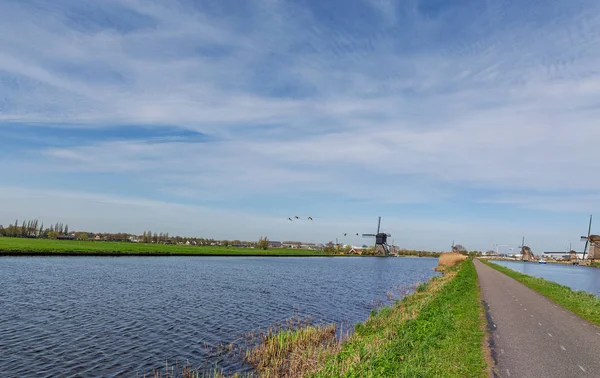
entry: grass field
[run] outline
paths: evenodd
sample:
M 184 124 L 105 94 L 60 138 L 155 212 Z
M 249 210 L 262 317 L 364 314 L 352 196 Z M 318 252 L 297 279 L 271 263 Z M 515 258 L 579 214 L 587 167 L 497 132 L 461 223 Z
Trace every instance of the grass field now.
M 80 241 L 14 238 L 0 237 L 0 255 L 103 255 L 202 255 L 225 256 L 331 256 L 320 251 L 293 249 L 284 249 L 280 248 L 264 250 L 259 249 L 212 246 L 173 245 L 94 241 Z
M 590 322 L 600 326 L 600 297 L 584 291 L 574 291 L 570 288 L 551 281 L 526 275 L 496 264 L 482 260 L 479 261 L 513 278 L 533 290 L 547 297 L 553 301 L 576 314 L 582 318 Z

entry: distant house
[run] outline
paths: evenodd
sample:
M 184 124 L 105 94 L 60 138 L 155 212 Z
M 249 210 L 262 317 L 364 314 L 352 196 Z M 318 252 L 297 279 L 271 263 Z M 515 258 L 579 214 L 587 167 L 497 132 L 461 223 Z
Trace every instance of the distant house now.
M 63 235 L 58 235 L 57 238 L 59 240 L 75 240 L 75 236 L 72 234 L 61 234 Z
M 270 248 L 280 248 L 284 245 L 279 241 L 269 241 L 269 243 L 268 244 Z
M 299 248 L 302 244 L 301 242 L 293 241 L 284 241 L 282 244 L 283 247 L 288 248 Z
M 348 254 L 352 254 L 361 255 L 365 252 L 363 251 L 365 250 L 357 248 L 353 247 L 348 252 Z

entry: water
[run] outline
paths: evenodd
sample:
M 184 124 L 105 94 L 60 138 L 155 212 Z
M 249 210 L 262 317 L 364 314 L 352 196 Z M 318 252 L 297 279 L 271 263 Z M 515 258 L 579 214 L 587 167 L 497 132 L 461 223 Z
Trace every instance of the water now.
M 528 262 L 493 261 L 493 263 L 504 266 L 521 273 L 553 281 L 571 288 L 575 290 L 583 290 L 594 294 L 600 296 L 600 269 L 591 267 L 556 264 L 549 263 L 545 264 L 541 264 Z
M 0 368 L 3 376 L 133 376 L 164 367 L 165 361 L 188 361 L 194 367 L 211 366 L 216 363 L 228 373 L 244 369 L 239 360 L 224 357 L 215 351 L 219 345 L 230 343 L 252 330 L 264 328 L 297 314 L 314 316 L 317 321 L 352 324 L 366 319 L 371 309 L 388 300 L 388 291 L 398 295 L 405 294 L 408 288 L 433 276 L 437 259 L 417 258 L 271 258 L 221 257 L 1 257 L 0 262 Z

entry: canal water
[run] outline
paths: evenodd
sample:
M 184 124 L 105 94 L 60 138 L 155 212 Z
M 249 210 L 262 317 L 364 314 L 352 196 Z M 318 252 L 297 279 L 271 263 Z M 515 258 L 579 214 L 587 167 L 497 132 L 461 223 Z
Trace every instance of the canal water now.
M 600 297 L 600 269 L 591 267 L 546 263 L 548 264 L 540 264 L 532 262 L 496 261 L 491 262 L 504 266 L 521 273 L 536 277 L 547 279 L 569 287 L 575 290 L 580 290 L 590 292 Z
M 347 326 L 366 319 L 372 309 L 411 291 L 417 283 L 425 281 L 437 274 L 433 271 L 438 259 L 424 258 L 316 258 L 202 257 L 0 257 L 0 370 L 3 376 L 34 376 L 38 377 L 71 376 L 140 376 L 165 366 L 165 361 L 188 361 L 192 367 L 210 367 L 216 364 L 227 373 L 244 370 L 239 360 L 225 357 L 218 346 L 231 343 L 252 330 L 260 330 L 296 315 L 311 315 L 316 322 L 335 322 Z

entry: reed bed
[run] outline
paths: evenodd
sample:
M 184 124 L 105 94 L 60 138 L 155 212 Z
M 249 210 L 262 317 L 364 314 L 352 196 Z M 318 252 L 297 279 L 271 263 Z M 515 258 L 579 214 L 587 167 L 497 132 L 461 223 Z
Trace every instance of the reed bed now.
M 311 325 L 309 319 L 302 320 L 293 318 L 287 322 L 283 328 L 273 328 L 261 336 L 261 342 L 246 352 L 245 361 L 253 366 L 258 376 L 267 378 L 276 377 L 299 377 L 316 372 L 323 364 L 327 357 L 338 352 L 341 348 L 341 343 L 343 338 L 342 333 L 335 324 Z
M 454 252 L 451 252 L 447 253 L 442 253 L 439 258 L 438 262 L 438 266 L 443 267 L 451 267 L 456 265 L 466 260 L 469 257 L 458 253 Z

